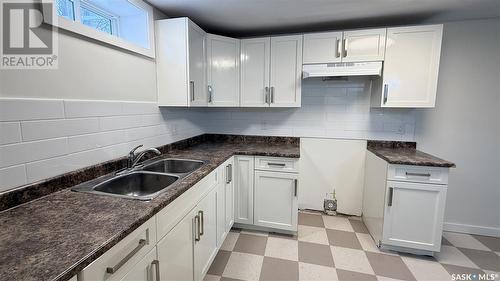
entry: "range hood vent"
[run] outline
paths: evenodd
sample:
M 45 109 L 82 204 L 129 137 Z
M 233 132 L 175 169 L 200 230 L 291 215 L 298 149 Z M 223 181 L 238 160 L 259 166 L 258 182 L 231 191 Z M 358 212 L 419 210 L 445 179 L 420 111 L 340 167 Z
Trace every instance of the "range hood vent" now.
M 381 76 L 382 70 L 382 62 L 348 62 L 344 63 L 315 64 L 303 64 L 303 77 L 304 79 L 312 77 L 327 77 L 350 76 Z

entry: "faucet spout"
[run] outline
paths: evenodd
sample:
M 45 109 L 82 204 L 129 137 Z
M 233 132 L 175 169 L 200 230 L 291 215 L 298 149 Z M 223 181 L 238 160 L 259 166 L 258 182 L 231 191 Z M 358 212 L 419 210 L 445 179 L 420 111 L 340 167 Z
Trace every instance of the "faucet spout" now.
M 154 148 L 149 148 L 141 152 L 136 156 L 134 158 L 132 162 L 132 164 L 130 168 L 134 168 L 137 164 L 148 152 L 152 152 L 157 155 L 161 155 L 161 153 L 158 149 Z

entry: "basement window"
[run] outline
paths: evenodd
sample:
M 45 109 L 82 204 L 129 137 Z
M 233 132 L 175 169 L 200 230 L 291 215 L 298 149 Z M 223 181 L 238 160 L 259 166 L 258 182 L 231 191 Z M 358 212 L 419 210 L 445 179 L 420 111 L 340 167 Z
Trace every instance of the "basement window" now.
M 154 58 L 153 14 L 153 8 L 148 4 L 141 0 L 54 0 L 54 5 L 53 13 L 58 15 L 57 20 L 48 23 L 61 28 L 100 41 L 113 45 L 150 57 Z

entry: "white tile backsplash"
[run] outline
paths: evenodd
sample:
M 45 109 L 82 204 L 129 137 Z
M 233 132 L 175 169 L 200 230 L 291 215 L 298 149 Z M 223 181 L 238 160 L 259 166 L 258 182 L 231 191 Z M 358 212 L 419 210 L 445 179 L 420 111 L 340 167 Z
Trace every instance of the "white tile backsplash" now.
M 0 101 L 0 121 L 17 121 L 30 120 L 49 119 L 64 118 L 64 108 L 62 100 L 34 99 L 25 99 L 3 98 Z
M 161 109 L 153 102 L 68 100 L 18 99 L 0 98 L 0 191 L 6 190 L 95 164 L 126 155 L 132 147 L 142 144 L 146 147 L 163 145 L 204 133 L 204 128 L 196 124 L 196 120 L 203 120 L 205 113 L 199 109 Z
M 324 138 L 369 139 L 400 140 L 407 140 L 411 141 L 415 138 L 413 132 L 415 125 L 414 111 L 410 109 L 384 109 L 370 108 L 370 81 L 365 79 L 354 79 L 350 81 L 323 81 L 319 79 L 308 79 L 303 81 L 302 88 L 302 108 L 287 108 L 283 109 L 255 108 L 222 109 L 212 108 L 206 109 L 207 116 L 202 121 L 207 133 L 245 134 L 256 135 L 271 135 Z
M 13 166 L 6 168 L 4 168 L 0 169 L 0 192 L 22 185 L 26 184 L 27 182 L 26 172 L 25 169 L 25 165 L 16 165 L 18 166 Z
M 21 131 L 20 122 L 0 122 L 0 145 L 7 144 L 15 143 L 21 141 Z
M 22 137 L 23 141 L 29 141 L 46 139 L 67 136 L 99 132 L 99 118 L 79 118 L 77 119 L 61 119 L 53 120 L 31 121 L 25 121 L 21 122 Z

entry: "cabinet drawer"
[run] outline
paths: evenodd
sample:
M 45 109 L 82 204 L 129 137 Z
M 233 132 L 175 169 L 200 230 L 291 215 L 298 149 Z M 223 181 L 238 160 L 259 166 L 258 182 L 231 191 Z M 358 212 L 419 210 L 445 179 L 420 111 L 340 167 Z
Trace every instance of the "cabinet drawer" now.
M 265 170 L 272 171 L 287 172 L 298 173 L 298 160 L 290 158 L 260 157 L 255 157 L 255 170 Z
M 127 272 L 131 270 L 135 264 L 154 248 L 157 241 L 156 236 L 156 229 L 155 216 L 146 222 L 118 243 L 96 260 L 84 269 L 79 276 L 79 280 L 87 281 L 108 280 L 119 280 L 123 278 Z
M 424 183 L 441 184 L 445 185 L 448 184 L 448 168 L 435 167 L 421 166 L 397 165 L 389 165 L 387 175 L 387 179 L 397 181 L 413 182 Z
M 209 191 L 213 187 L 217 184 L 219 178 L 217 174 L 217 170 L 215 170 L 201 180 L 164 208 L 156 215 L 158 232 L 158 241 L 169 232 Z

